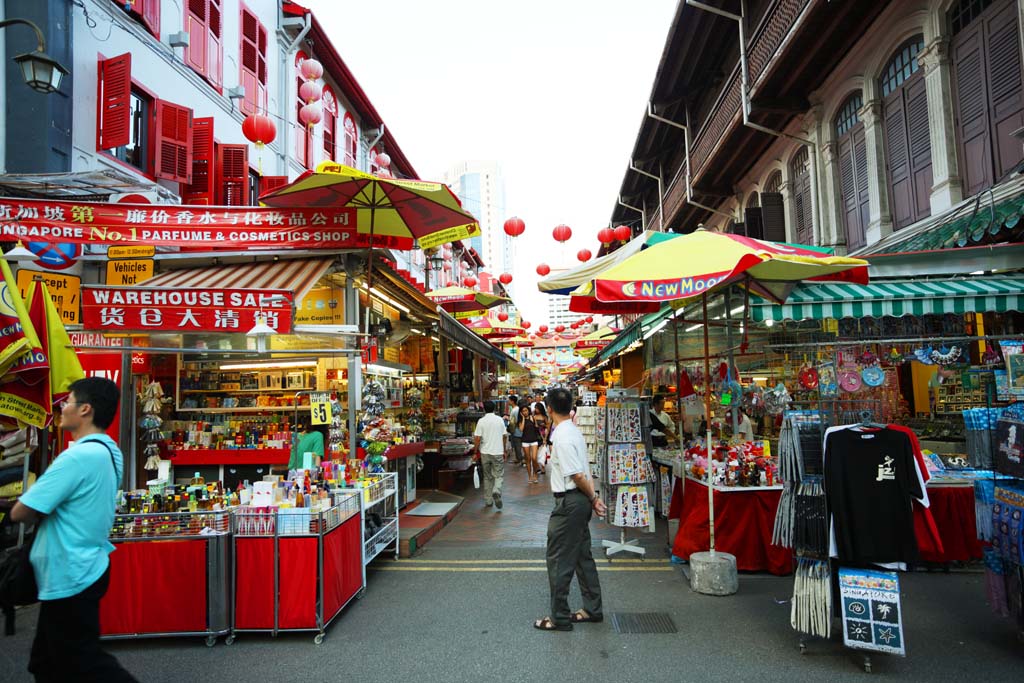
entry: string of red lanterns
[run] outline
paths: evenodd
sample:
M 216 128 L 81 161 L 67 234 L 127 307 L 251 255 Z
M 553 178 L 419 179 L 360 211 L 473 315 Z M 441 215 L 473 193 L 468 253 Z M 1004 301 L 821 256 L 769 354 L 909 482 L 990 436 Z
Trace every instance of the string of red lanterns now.
M 502 273 L 498 278 L 500 282 L 504 285 L 509 285 L 513 280 L 513 276 L 509 273 Z
M 597 235 L 598 241 L 602 244 L 608 244 L 612 242 L 616 239 L 614 233 L 612 229 L 608 227 L 600 229 Z
M 525 230 L 525 224 L 523 220 L 517 217 L 512 217 L 505 221 L 504 226 L 504 232 L 509 236 L 514 238 L 522 234 Z
M 541 263 L 536 267 L 536 271 L 538 275 L 543 276 L 547 276 L 550 272 L 550 268 L 547 264 Z
M 613 235 L 616 240 L 621 241 L 628 241 L 632 236 L 632 230 L 629 226 L 621 225 L 613 229 Z
M 561 243 L 568 241 L 572 235 L 572 231 L 570 227 L 564 224 L 560 224 L 553 229 L 552 234 L 555 240 Z
M 588 261 L 592 256 L 592 252 L 588 249 L 582 249 L 577 252 L 577 257 L 579 261 L 584 262 Z

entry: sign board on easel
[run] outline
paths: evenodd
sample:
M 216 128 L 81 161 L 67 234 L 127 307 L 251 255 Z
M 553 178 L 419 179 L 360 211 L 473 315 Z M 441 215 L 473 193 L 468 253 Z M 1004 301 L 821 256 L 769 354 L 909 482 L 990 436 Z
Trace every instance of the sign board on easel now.
M 894 572 L 839 568 L 839 583 L 844 644 L 851 648 L 905 656 L 905 652 L 898 575 Z

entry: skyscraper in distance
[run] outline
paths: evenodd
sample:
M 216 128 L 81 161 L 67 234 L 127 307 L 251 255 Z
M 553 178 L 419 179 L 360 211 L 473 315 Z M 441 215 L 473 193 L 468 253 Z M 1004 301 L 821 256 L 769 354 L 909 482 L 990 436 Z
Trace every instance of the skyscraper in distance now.
M 504 177 L 499 163 L 495 161 L 462 161 L 451 166 L 445 173 L 444 182 L 449 185 L 467 210 L 478 219 L 481 229 L 481 234 L 468 240 L 468 245 L 476 249 L 483 259 L 486 269 L 496 276 L 511 271 L 511 238 L 506 235 L 502 227 L 506 209 Z

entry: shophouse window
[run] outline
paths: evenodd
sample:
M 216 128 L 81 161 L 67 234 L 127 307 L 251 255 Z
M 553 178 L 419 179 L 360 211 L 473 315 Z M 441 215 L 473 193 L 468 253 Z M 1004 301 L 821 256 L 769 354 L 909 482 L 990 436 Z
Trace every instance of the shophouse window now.
M 336 135 L 338 110 L 337 101 L 334 92 L 329 86 L 325 86 L 323 92 L 322 98 L 323 106 L 323 120 L 322 124 L 323 132 L 323 142 L 324 154 L 326 159 L 335 160 L 337 155 L 336 151 L 337 139 Z
M 343 163 L 352 167 L 356 167 L 356 162 L 358 155 L 358 133 L 355 121 L 351 114 L 346 112 L 343 118 L 343 133 L 344 137 L 343 146 Z
M 222 0 L 186 0 L 184 22 L 190 39 L 184 53 L 185 62 L 197 73 L 207 80 L 219 93 L 223 83 L 223 51 L 222 38 L 223 34 L 222 7 Z
M 787 241 L 785 222 L 785 210 L 783 197 L 781 193 L 781 188 L 783 180 L 781 171 L 774 171 L 765 182 L 764 189 L 760 196 L 761 216 L 763 227 L 763 239 L 782 242 Z
M 267 111 L 267 30 L 252 12 L 243 6 L 241 13 L 240 66 L 240 82 L 245 88 L 245 97 L 240 104 L 241 111 L 246 114 L 263 113 Z
M 113 0 L 114 4 L 123 11 L 138 21 L 158 40 L 160 39 L 160 10 L 161 0 L 133 0 L 129 3 L 124 0 Z
M 856 249 L 866 245 L 866 230 L 869 220 L 869 201 L 868 196 L 866 146 L 863 123 L 859 119 L 858 111 L 862 106 L 862 96 L 859 91 L 850 95 L 841 107 L 834 120 L 834 129 L 837 148 L 840 195 L 847 246 L 851 249 Z
M 148 157 L 145 144 L 148 139 L 148 122 L 152 105 L 152 99 L 140 91 L 133 88 L 130 95 L 129 132 L 128 143 L 109 150 L 114 157 L 136 168 L 144 173 L 148 172 Z
M 808 245 L 813 244 L 813 228 L 811 190 L 810 163 L 808 148 L 804 145 L 796 153 L 790 163 L 793 207 L 793 224 L 795 240 L 799 243 Z
M 923 37 L 919 35 L 907 41 L 895 51 L 880 76 L 879 82 L 883 100 L 883 115 L 888 172 L 888 187 L 891 198 L 893 229 L 900 229 L 930 215 L 930 197 L 932 182 L 932 171 L 927 97 L 923 72 L 916 56 L 924 48 Z

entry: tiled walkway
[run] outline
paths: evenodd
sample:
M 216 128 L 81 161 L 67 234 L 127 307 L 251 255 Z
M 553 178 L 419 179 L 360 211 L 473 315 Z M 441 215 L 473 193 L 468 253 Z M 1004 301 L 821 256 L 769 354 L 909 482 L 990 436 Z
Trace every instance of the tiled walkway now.
M 468 545 L 478 543 L 494 547 L 543 547 L 546 543 L 546 531 L 553 500 L 547 477 L 541 476 L 539 484 L 527 484 L 526 468 L 506 462 L 503 495 L 503 510 L 484 506 L 482 489 L 474 489 L 471 485 L 454 492 L 467 498 L 456 518 L 430 541 L 432 546 Z M 649 548 L 649 553 L 663 554 L 665 533 L 662 520 L 658 520 L 659 528 L 655 534 L 629 530 L 629 537 L 640 537 L 644 546 Z M 618 540 L 620 531 L 601 520 L 593 520 L 590 527 L 594 544 L 599 545 L 601 540 Z

